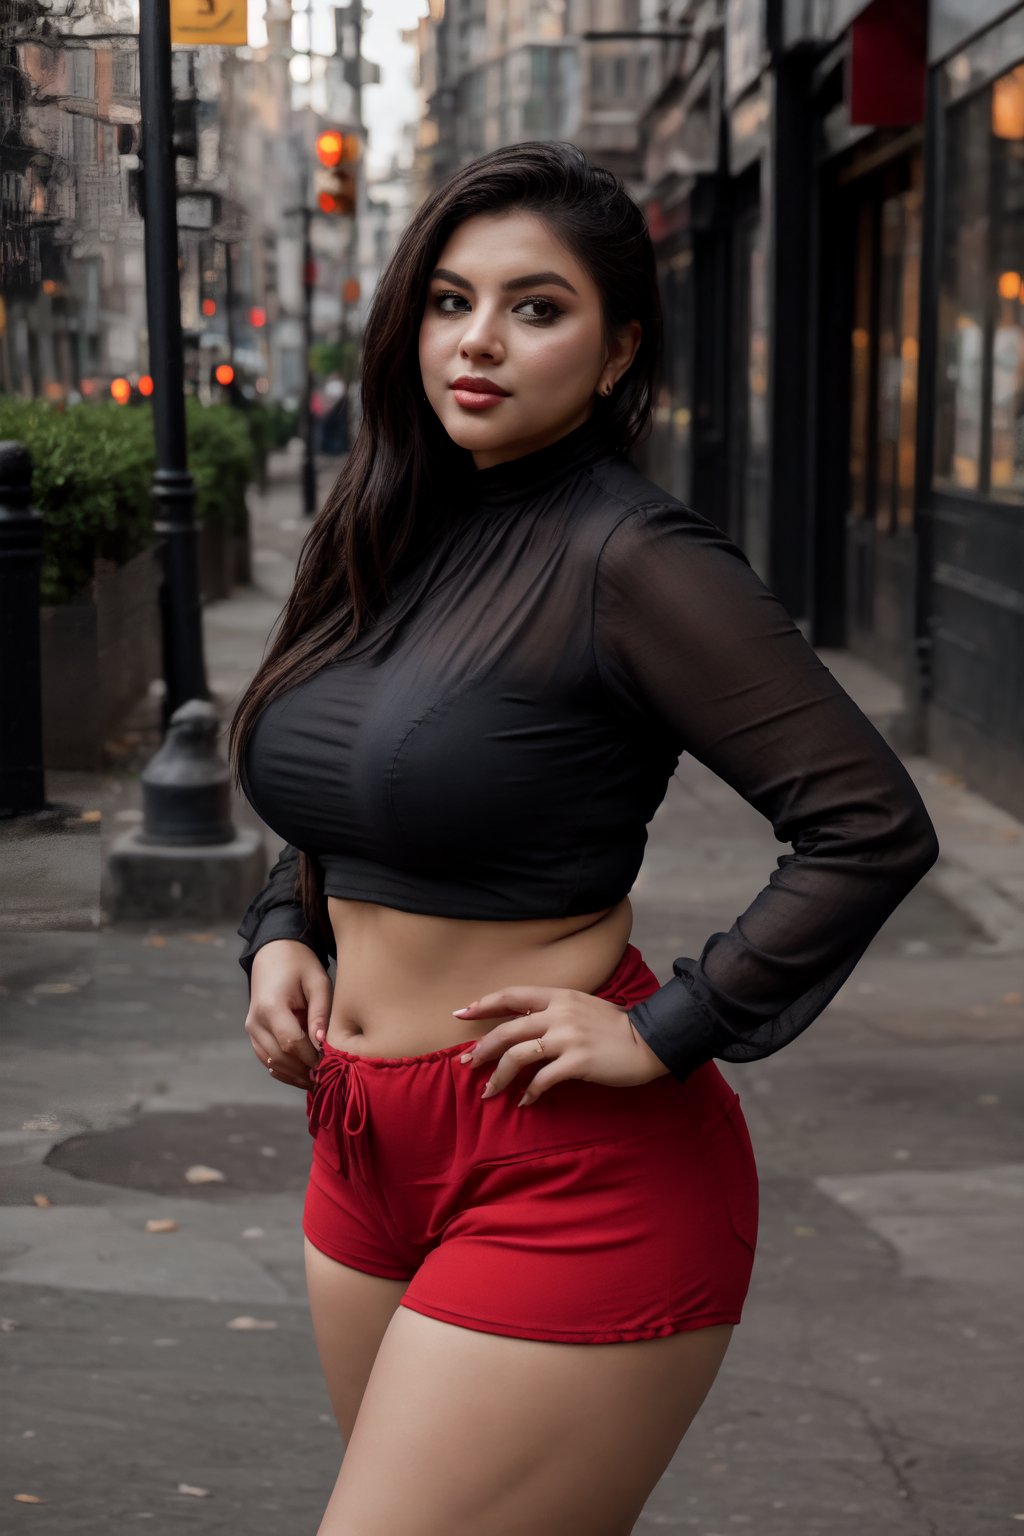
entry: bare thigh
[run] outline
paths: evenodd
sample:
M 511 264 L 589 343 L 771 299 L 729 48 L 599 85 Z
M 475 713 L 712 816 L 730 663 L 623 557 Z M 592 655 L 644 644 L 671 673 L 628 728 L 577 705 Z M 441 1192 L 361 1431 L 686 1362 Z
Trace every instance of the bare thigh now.
M 304 1245 L 307 1289 L 315 1339 L 334 1414 L 343 1439 L 348 1443 L 380 1343 L 408 1282 L 371 1275 L 330 1259 L 305 1238 Z
M 732 1325 L 712 1326 L 653 1340 L 597 1345 L 550 1343 L 501 1336 L 454 1326 L 399 1306 L 384 1334 L 318 1536 L 531 1536 L 627 1536 L 714 1381 L 732 1333 Z

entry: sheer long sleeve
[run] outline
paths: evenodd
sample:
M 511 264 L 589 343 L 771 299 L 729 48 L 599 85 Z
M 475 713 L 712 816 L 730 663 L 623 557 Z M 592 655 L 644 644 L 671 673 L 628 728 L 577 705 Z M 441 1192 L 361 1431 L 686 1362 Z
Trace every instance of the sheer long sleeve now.
M 256 954 L 263 945 L 275 939 L 291 939 L 307 944 L 317 955 L 325 969 L 335 952 L 333 945 L 327 947 L 316 929 L 307 923 L 297 893 L 298 849 L 286 843 L 271 871 L 266 884 L 249 905 L 237 930 L 248 943 L 238 959 L 251 985 L 252 966 Z
M 760 580 L 737 545 L 704 516 L 679 505 L 641 508 L 621 520 L 603 547 L 595 583 L 594 644 L 599 673 L 620 710 L 677 755 L 689 751 L 771 822 L 777 840 L 791 844 L 761 890 L 727 932 L 712 933 L 698 958 L 677 957 L 670 982 L 629 1012 L 638 1031 L 674 1075 L 682 1080 L 709 1058 L 740 1062 L 766 1057 L 792 1040 L 818 1016 L 849 976 L 880 927 L 938 857 L 937 835 L 918 792 L 898 757 L 821 662 L 781 603 Z

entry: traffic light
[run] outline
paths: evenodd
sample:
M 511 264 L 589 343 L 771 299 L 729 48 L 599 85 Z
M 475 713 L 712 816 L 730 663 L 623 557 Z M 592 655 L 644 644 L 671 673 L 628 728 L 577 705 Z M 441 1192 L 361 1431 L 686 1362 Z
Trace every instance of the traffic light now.
M 351 217 L 355 214 L 357 193 L 354 163 L 359 159 L 360 143 L 358 135 L 331 129 L 320 133 L 316 140 L 316 154 L 322 168 L 317 170 L 315 181 L 316 204 L 320 212 L 327 215 Z

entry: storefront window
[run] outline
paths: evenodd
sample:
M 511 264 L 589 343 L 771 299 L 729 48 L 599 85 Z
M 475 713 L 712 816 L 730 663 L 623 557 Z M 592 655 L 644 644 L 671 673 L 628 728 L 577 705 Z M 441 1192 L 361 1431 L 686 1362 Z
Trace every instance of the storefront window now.
M 947 175 L 939 316 L 935 480 L 940 485 L 987 493 L 1000 500 L 1024 502 L 1024 65 L 1017 66 L 950 111 L 947 138 Z

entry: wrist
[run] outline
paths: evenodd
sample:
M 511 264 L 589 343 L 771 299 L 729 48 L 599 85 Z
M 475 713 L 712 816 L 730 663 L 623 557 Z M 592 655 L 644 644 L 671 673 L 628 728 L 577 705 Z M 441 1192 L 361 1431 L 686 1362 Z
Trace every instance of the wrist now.
M 630 1013 L 628 1009 L 624 1011 L 634 1043 L 643 1054 L 649 1068 L 651 1079 L 670 1074 L 670 1069 L 654 1051 L 638 1032 L 634 1024 Z

